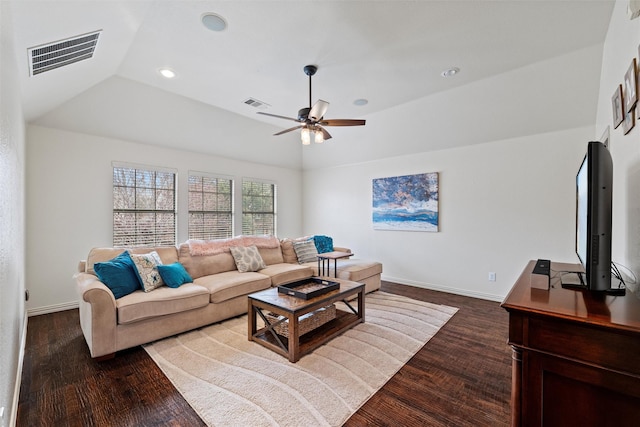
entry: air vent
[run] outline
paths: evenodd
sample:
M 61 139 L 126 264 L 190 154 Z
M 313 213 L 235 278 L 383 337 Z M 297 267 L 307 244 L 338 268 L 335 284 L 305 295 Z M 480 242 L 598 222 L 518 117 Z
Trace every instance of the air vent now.
M 270 105 L 266 103 L 253 98 L 250 98 L 246 100 L 245 99 L 244 103 L 258 109 L 263 110 L 267 109 Z
M 87 59 L 92 58 L 96 47 L 101 30 L 91 33 L 85 34 L 61 41 L 33 47 L 28 49 L 30 73 L 32 76 L 67 65 Z

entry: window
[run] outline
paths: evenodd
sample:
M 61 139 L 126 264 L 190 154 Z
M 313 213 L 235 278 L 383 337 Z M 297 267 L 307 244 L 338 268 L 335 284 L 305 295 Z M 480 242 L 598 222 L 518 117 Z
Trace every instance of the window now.
M 189 239 L 199 239 L 203 240 L 228 238 L 233 236 L 233 183 L 232 179 L 211 176 L 190 172 L 189 176 L 188 191 L 189 218 L 188 225 Z
M 242 235 L 259 235 L 263 234 L 272 235 L 276 235 L 276 220 L 275 200 L 276 186 L 270 183 L 253 180 L 243 180 L 242 187 Z
M 176 194 L 175 190 L 176 176 L 174 171 L 151 170 L 128 166 L 113 166 L 113 243 L 115 247 L 156 246 L 176 245 Z

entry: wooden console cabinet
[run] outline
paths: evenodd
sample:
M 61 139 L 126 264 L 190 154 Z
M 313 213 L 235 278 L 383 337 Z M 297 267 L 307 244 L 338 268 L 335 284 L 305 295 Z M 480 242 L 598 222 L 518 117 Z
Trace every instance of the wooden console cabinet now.
M 531 276 L 535 261 L 530 261 L 502 304 L 509 313 L 509 343 L 513 350 L 512 373 L 511 426 L 640 426 L 640 292 L 627 292 L 625 296 L 610 296 L 561 288 L 560 271 L 578 271 L 578 265 L 571 264 L 551 263 L 551 278 L 549 290 L 531 288 Z

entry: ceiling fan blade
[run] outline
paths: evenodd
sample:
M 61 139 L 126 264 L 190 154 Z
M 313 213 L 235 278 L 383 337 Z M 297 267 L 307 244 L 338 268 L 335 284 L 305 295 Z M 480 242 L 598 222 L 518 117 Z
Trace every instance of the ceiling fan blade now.
M 317 127 L 322 131 L 323 135 L 325 141 L 332 138 L 328 131 L 327 131 L 323 128 L 319 126 Z
M 261 112 L 257 112 L 257 114 L 259 114 L 277 118 L 299 122 L 300 122 L 298 119 L 284 116 L 269 113 Z
M 287 129 L 284 130 L 274 134 L 274 136 L 282 135 L 282 134 L 296 130 L 301 128 L 305 126 L 304 125 L 301 125 L 297 126 Z
M 322 120 L 319 124 L 326 126 L 362 126 L 366 124 L 366 120 L 361 119 L 331 119 L 327 120 Z
M 324 115 L 328 109 L 329 103 L 323 100 L 318 100 L 312 107 L 308 114 L 308 118 L 313 121 L 317 121 L 321 119 Z

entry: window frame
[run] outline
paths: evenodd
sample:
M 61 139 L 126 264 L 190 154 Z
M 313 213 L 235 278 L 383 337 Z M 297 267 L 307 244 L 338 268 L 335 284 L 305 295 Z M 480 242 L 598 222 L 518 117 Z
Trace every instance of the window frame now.
M 178 214 L 177 209 L 178 175 L 177 169 L 129 163 L 112 162 L 112 242 L 114 247 L 142 247 L 175 246 L 177 241 L 177 230 Z M 118 169 L 133 171 L 133 182 L 127 182 L 126 176 L 123 182 L 116 182 L 116 174 Z M 135 231 L 127 230 L 127 226 L 117 227 L 117 216 L 124 218 L 133 214 L 134 220 L 131 225 Z M 153 194 L 153 208 L 147 207 L 138 207 L 138 203 L 145 199 L 144 192 Z M 172 175 L 172 181 L 170 187 L 163 187 L 159 185 L 158 174 Z M 153 185 L 149 186 L 140 185 L 138 172 L 145 175 L 152 174 Z M 128 202 L 120 197 L 129 197 L 129 203 L 133 202 L 133 207 L 116 207 L 119 197 L 122 204 Z M 158 208 L 158 203 L 162 204 L 168 200 L 172 201 L 172 208 L 168 209 Z M 125 196 L 126 190 L 118 191 L 118 189 L 133 189 L 133 195 Z M 145 224 L 144 216 L 152 216 L 154 220 Z M 144 233 L 144 229 L 153 228 L 153 234 Z M 166 197 L 162 198 L 162 193 L 172 193 Z M 118 196 L 119 191 L 124 195 Z M 168 221 L 169 227 L 165 226 Z M 165 217 L 164 220 L 158 216 Z M 144 176 L 140 179 L 144 181 Z
M 242 180 L 241 192 L 242 196 L 242 211 L 241 215 L 242 221 L 241 225 L 242 229 L 241 231 L 243 235 L 262 235 L 266 234 L 277 236 L 277 184 L 273 181 L 248 177 L 243 177 Z M 245 211 L 245 183 L 268 185 L 272 187 L 271 203 L 272 209 L 269 211 Z M 256 231 L 255 221 L 250 221 L 253 225 L 250 231 L 245 227 L 246 215 L 271 215 L 272 219 L 272 225 L 270 230 L 261 230 L 257 232 Z
M 231 176 L 190 170 L 188 173 L 187 194 L 188 228 L 187 233 L 189 239 L 208 240 L 229 238 L 233 236 L 235 224 L 235 199 L 234 195 L 235 189 L 235 180 Z M 202 204 L 203 206 L 202 210 L 192 210 L 191 201 L 191 195 L 196 192 L 191 190 L 191 181 L 192 177 L 207 178 L 219 180 L 225 180 L 229 181 L 230 190 L 228 194 L 230 198 L 229 205 L 229 210 L 204 210 L 205 200 L 205 194 L 213 194 L 218 195 L 227 193 L 219 193 L 205 192 L 203 187 L 201 192 L 203 196 Z M 229 227 L 225 233 L 215 233 L 207 234 L 205 228 L 205 215 L 221 215 L 230 215 Z M 202 225 L 203 229 L 199 231 L 192 230 L 192 215 L 201 214 L 203 215 Z

